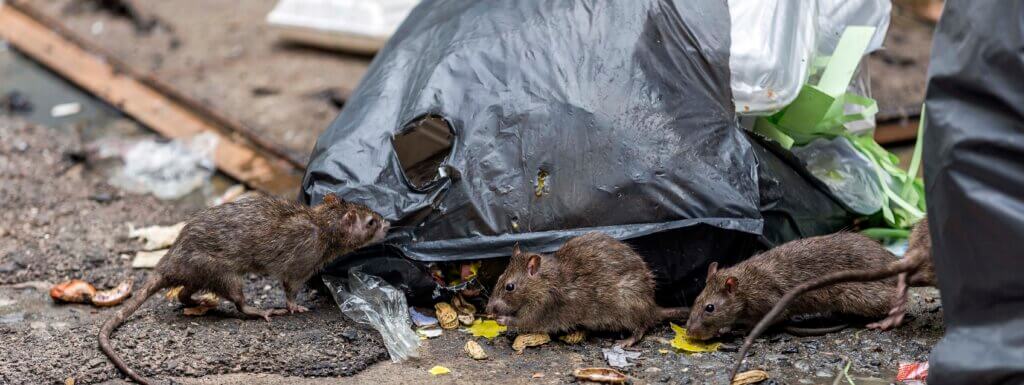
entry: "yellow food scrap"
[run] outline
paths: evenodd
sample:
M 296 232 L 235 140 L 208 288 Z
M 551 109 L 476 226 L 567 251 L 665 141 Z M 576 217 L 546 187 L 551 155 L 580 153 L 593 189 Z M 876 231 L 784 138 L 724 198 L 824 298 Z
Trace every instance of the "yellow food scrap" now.
M 559 339 L 565 343 L 574 345 L 583 342 L 586 338 L 586 331 L 579 330 L 562 336 Z
M 443 366 L 435 366 L 428 371 L 431 375 L 443 375 L 451 373 L 450 369 L 447 368 Z
M 516 337 L 512 345 L 513 350 L 520 354 L 522 354 L 526 347 L 539 346 L 550 342 L 550 336 L 545 333 L 533 333 L 529 334 L 521 334 Z
M 483 337 L 488 339 L 492 339 L 508 329 L 506 326 L 499 325 L 495 320 L 476 320 L 468 329 L 473 336 L 479 337 Z
M 472 359 L 479 360 L 487 359 L 488 357 L 485 352 L 479 344 L 474 341 L 470 340 L 465 344 L 464 349 Z
M 669 350 L 667 349 L 660 349 L 657 351 L 661 354 L 665 354 L 669 353 Z
M 170 301 L 173 300 L 177 300 L 177 297 L 183 288 L 183 286 L 177 286 L 168 290 L 165 294 L 165 298 Z
M 445 302 L 440 302 L 435 304 L 436 316 L 440 324 L 443 329 L 454 329 L 459 326 L 458 315 L 455 309 L 449 304 Z
M 762 370 L 752 370 L 738 374 L 732 379 L 731 385 L 748 385 L 758 383 L 765 380 L 769 379 L 768 373 Z
M 686 329 L 679 326 L 673 323 L 669 323 L 675 334 L 675 336 L 671 343 L 673 347 L 679 350 L 692 353 L 703 352 L 710 352 L 717 351 L 721 344 L 717 342 L 713 343 L 709 343 L 702 341 L 689 338 Z

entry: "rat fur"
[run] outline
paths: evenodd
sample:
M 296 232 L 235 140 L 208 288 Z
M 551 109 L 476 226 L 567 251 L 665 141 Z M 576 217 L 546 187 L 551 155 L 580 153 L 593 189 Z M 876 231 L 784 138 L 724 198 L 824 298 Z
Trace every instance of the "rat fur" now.
M 551 255 L 523 252 L 516 244 L 508 267 L 500 277 L 487 306 L 488 313 L 496 316 L 499 323 L 527 332 L 555 333 L 573 331 L 579 328 L 597 331 L 631 331 L 630 338 L 617 342 L 623 346 L 629 346 L 639 341 L 648 329 L 666 319 L 686 317 L 687 308 L 661 308 L 655 302 L 655 285 L 654 276 L 642 258 L 627 245 L 605 234 L 595 232 L 572 238 Z
M 390 225 L 378 214 L 363 205 L 344 202 L 333 194 L 328 194 L 321 205 L 310 207 L 259 194 L 233 202 L 204 209 L 190 218 L 166 255 L 158 262 L 153 273 L 131 299 L 103 324 L 99 334 L 99 346 L 117 368 L 140 384 L 148 384 L 147 380 L 134 372 L 112 348 L 109 339 L 110 335 L 153 294 L 163 288 L 183 286 L 177 299 L 188 308 L 199 304 L 191 296 L 198 292 L 209 292 L 231 301 L 244 315 L 271 320 L 269 316 L 308 311 L 294 302 L 297 293 L 309 278 L 335 257 L 383 239 Z M 269 275 L 281 280 L 286 294 L 286 309 L 263 310 L 247 305 L 243 292 L 245 276 L 250 273 Z
M 871 239 L 856 233 L 841 232 L 836 234 L 806 238 L 789 242 L 755 256 L 730 268 L 718 270 L 716 262 L 710 264 L 705 288 L 696 299 L 687 324 L 689 335 L 697 339 L 709 339 L 728 332 L 736 325 L 750 326 L 762 318 L 782 295 L 794 287 L 837 270 L 879 268 L 896 259 L 883 246 Z M 885 282 L 848 283 L 815 291 L 799 298 L 787 312 L 780 313 L 768 321 L 773 324 L 791 315 L 824 312 L 876 319 L 884 317 L 894 293 L 893 284 Z
M 916 225 L 911 232 L 907 251 L 902 259 L 894 260 L 883 266 L 835 271 L 810 280 L 787 291 L 761 319 L 746 338 L 739 354 L 743 358 L 755 339 L 766 330 L 781 313 L 795 300 L 806 292 L 831 285 L 836 285 L 847 282 L 859 282 L 876 281 L 898 275 L 895 291 L 887 317 L 879 321 L 866 325 L 870 328 L 885 330 L 900 325 L 906 312 L 907 290 L 909 286 L 936 286 L 937 282 L 931 252 L 931 241 L 928 222 L 926 217 Z M 734 368 L 730 378 L 734 377 L 743 361 L 739 360 Z

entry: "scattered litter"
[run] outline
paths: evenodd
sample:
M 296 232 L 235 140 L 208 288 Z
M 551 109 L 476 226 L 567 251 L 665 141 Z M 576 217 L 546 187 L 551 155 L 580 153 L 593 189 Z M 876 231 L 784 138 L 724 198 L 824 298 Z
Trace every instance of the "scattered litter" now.
M 573 376 L 580 380 L 582 380 L 602 383 L 623 384 L 627 381 L 626 375 L 612 368 L 583 368 L 573 370 Z
M 130 223 L 128 224 L 129 230 L 129 237 L 134 238 L 138 238 L 146 242 L 142 249 L 148 251 L 163 249 L 170 247 L 176 239 L 184 226 L 186 222 L 181 222 L 170 226 L 151 226 L 137 229 Z
M 583 342 L 586 338 L 586 331 L 578 330 L 564 335 L 559 338 L 562 341 L 568 344 L 574 345 Z
M 673 347 L 679 350 L 691 353 L 704 352 L 710 352 L 717 351 L 721 344 L 717 342 L 713 343 L 709 343 L 702 341 L 689 338 L 686 329 L 679 326 L 673 323 L 670 323 L 671 328 L 675 332 L 675 336 L 671 343 Z
M 913 380 L 922 383 L 927 379 L 928 375 L 929 361 L 924 362 L 900 363 L 896 378 L 897 381 L 902 381 L 907 384 L 911 384 Z
M 218 135 L 208 132 L 185 139 L 177 139 L 170 141 L 151 139 L 137 141 L 130 145 L 114 140 L 97 140 L 98 151 L 101 157 L 119 156 L 124 161 L 124 166 L 116 171 L 109 181 L 111 185 L 136 194 L 152 194 L 160 199 L 168 200 L 181 198 L 207 183 L 215 170 L 213 155 L 218 143 Z
M 634 365 L 628 361 L 628 359 L 636 359 L 640 357 L 641 353 L 639 352 L 625 351 L 621 346 L 616 346 L 610 349 L 608 348 L 602 348 L 602 352 L 606 361 L 607 361 L 610 366 L 618 368 L 623 368 Z
M 164 250 L 148 251 L 141 251 L 137 252 L 132 262 L 132 268 L 154 268 L 162 258 L 168 251 L 168 249 L 162 249 Z
M 463 315 L 474 316 L 476 313 L 476 307 L 464 299 L 461 293 L 452 298 L 452 306 L 456 311 L 459 315 Z
M 86 303 L 90 301 L 97 291 L 92 284 L 78 279 L 74 279 L 59 283 L 53 286 L 50 291 L 50 295 L 55 301 L 73 303 Z
M 112 288 L 96 292 L 92 297 L 92 303 L 97 306 L 102 307 L 106 307 L 118 305 L 131 295 L 133 280 L 129 279 Z
M 202 316 L 210 310 L 219 307 L 219 297 L 213 293 L 205 293 L 198 298 L 199 305 L 197 306 L 184 308 L 182 313 L 186 316 Z M 183 287 L 177 287 L 167 292 L 167 300 L 172 300 L 177 299 L 177 295 Z
M 476 360 L 483 360 L 488 358 L 482 347 L 474 341 L 470 340 L 465 344 L 464 349 L 468 354 L 472 358 Z
M 414 307 L 409 306 L 409 310 L 410 316 L 415 326 L 424 327 L 438 325 L 438 320 L 431 316 L 425 314 L 419 311 Z
M 410 328 L 411 322 L 404 292 L 393 287 L 378 277 L 362 273 L 360 266 L 348 270 L 347 291 L 340 278 L 328 276 L 324 276 L 323 281 L 330 290 L 336 302 L 343 313 L 355 322 L 369 325 L 379 332 L 393 362 L 398 362 L 410 358 L 417 357 L 420 340 L 419 335 Z
M 499 324 L 493 320 L 477 320 L 467 329 L 474 337 L 483 337 L 488 339 L 492 339 L 508 329 L 507 327 Z
M 417 334 L 418 334 L 422 337 L 427 338 L 435 338 L 440 336 L 443 334 L 443 330 L 434 326 L 430 326 L 426 327 L 420 327 L 415 330 Z
M 59 104 L 52 107 L 50 112 L 51 116 L 57 118 L 69 116 L 77 114 L 81 111 L 81 104 L 74 102 L 69 103 Z
M 21 114 L 26 114 L 32 112 L 35 107 L 25 94 L 17 90 L 10 91 L 0 98 L 0 109 L 1 109 L 8 113 Z
M 282 38 L 293 41 L 320 47 L 358 53 L 371 54 L 379 50 L 420 0 L 280 0 L 267 17 L 267 22 L 278 29 Z
M 544 373 L 540 372 L 535 372 L 537 373 L 533 373 L 531 377 L 534 378 L 542 378 L 545 376 Z
M 475 319 L 476 318 L 472 315 L 464 314 L 459 314 L 457 318 L 458 318 L 459 323 L 464 326 L 470 326 L 474 323 Z
M 670 352 L 668 349 L 658 349 L 658 352 L 661 354 L 666 354 Z
M 431 368 L 428 372 L 432 375 L 436 376 L 439 375 L 443 375 L 451 373 L 450 369 L 447 368 L 443 366 L 438 365 Z
M 235 184 L 226 189 L 220 196 L 216 198 L 211 202 L 210 206 L 215 206 L 236 201 L 246 194 L 246 189 L 244 185 L 240 184 Z
M 44 292 L 51 289 L 52 285 L 51 283 L 43 281 L 29 281 L 20 283 L 3 286 L 6 288 L 17 289 L 34 289 L 38 291 Z
M 85 281 L 77 279 L 73 279 L 67 281 L 61 282 L 53 286 L 50 290 L 50 295 L 53 300 L 57 302 L 68 303 L 91 303 L 95 306 L 104 307 L 116 305 L 120 303 L 131 294 L 132 281 L 128 280 L 111 289 L 99 291 L 91 284 Z
M 732 380 L 731 385 L 748 385 L 758 383 L 762 381 L 767 380 L 769 377 L 768 373 L 762 370 L 752 370 L 743 372 L 736 375 Z
M 512 345 L 513 350 L 518 354 L 522 354 L 527 347 L 539 346 L 550 342 L 550 336 L 545 333 L 532 333 L 528 334 L 521 334 L 516 337 Z
M 447 329 L 454 329 L 459 326 L 458 315 L 455 309 L 449 304 L 445 302 L 440 302 L 435 304 L 436 316 L 439 321 L 442 328 Z

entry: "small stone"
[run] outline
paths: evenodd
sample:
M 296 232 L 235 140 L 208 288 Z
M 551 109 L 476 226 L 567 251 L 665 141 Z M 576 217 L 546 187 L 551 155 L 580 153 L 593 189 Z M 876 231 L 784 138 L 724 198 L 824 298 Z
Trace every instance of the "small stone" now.
M 97 193 L 89 196 L 90 200 L 100 203 L 108 203 L 116 199 L 116 197 L 109 193 L 105 192 L 100 192 L 102 193 Z
M 664 375 L 659 378 L 659 382 L 663 383 L 667 383 L 671 381 L 672 377 L 672 376 L 667 374 L 665 375 Z
M 739 346 L 734 344 L 722 343 L 719 347 L 718 351 L 725 352 L 738 352 L 739 348 Z
M 807 361 L 803 360 L 798 360 L 793 363 L 793 367 L 803 372 L 807 372 L 810 371 L 810 365 Z
M 794 346 L 789 346 L 779 351 L 783 354 L 795 354 L 799 352 L 799 351 L 798 347 Z
M 815 372 L 815 375 L 818 377 L 832 377 L 832 373 L 828 371 L 824 370 L 819 370 Z
M 0 273 L 12 273 L 22 269 L 23 267 L 21 264 L 15 261 L 9 261 L 5 263 L 0 263 Z
M 359 335 L 357 331 L 350 329 L 346 329 L 348 330 L 345 330 L 340 333 L 343 338 L 350 342 L 358 339 Z
M 657 367 L 649 367 L 644 370 L 645 373 L 657 373 L 661 372 L 661 369 Z

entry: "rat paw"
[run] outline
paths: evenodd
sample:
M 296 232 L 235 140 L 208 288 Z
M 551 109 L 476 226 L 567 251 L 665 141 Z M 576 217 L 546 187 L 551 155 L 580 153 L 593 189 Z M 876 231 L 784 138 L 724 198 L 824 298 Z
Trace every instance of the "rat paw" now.
M 291 313 L 303 313 L 309 311 L 309 309 L 303 306 L 297 305 L 291 305 L 286 309 Z

